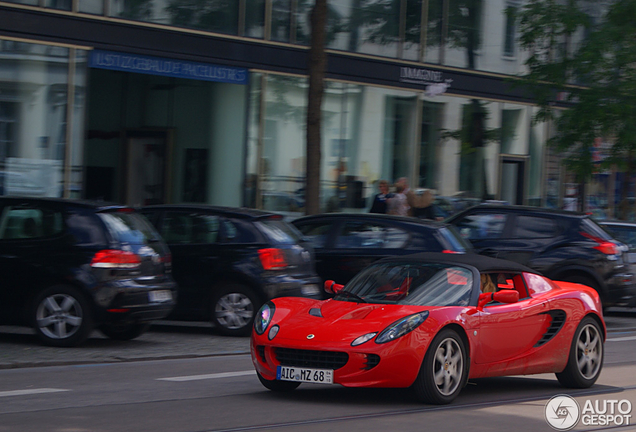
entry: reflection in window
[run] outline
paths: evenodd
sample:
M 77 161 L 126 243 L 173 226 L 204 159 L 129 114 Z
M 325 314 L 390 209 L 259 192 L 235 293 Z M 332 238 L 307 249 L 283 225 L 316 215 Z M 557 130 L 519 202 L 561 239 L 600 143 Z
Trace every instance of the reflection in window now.
M 6 72 L 0 97 L 0 195 L 46 196 L 57 197 L 62 196 L 63 174 L 63 165 L 66 151 L 69 57 L 70 52 L 69 48 L 2 40 L 0 55 L 4 58 L 10 57 L 11 61 L 5 63 Z
M 235 0 L 169 0 L 165 10 L 171 25 L 189 28 L 234 35 L 238 34 L 239 8 L 239 2 Z
M 518 7 L 513 4 L 509 4 L 504 14 L 505 18 L 505 27 L 504 48 L 503 52 L 504 56 L 508 56 L 511 57 L 515 55 L 516 29 L 516 18 Z
M 477 59 L 476 54 L 481 45 L 482 29 L 482 6 L 483 0 L 448 0 L 449 4 L 448 11 L 448 25 L 446 45 L 445 64 L 473 69 L 477 69 Z
M 56 9 L 70 11 L 72 7 L 72 0 L 46 0 L 46 7 Z
M 356 223 L 348 222 L 344 227 L 337 239 L 335 247 L 340 248 L 358 248 L 381 249 L 398 248 L 403 247 L 408 239 L 408 233 L 400 229 L 367 223 Z
M 265 8 L 265 0 L 245 0 L 245 21 L 244 36 L 259 38 L 264 38 Z
M 272 5 L 271 31 L 270 38 L 271 40 L 283 42 L 290 42 L 291 10 L 291 6 L 292 0 L 273 0 Z
M 79 11 L 84 13 L 100 15 L 104 14 L 104 0 L 79 0 Z
M 298 226 L 298 228 L 303 234 L 303 236 L 309 240 L 313 247 L 318 248 L 324 248 L 330 230 L 333 224 L 329 223 L 322 223 L 320 224 L 307 224 Z
M 503 214 L 479 213 L 477 214 L 469 215 L 457 223 L 456 226 L 459 231 L 461 236 L 466 239 L 471 240 L 493 239 L 500 238 L 504 229 L 507 215 Z
M 517 215 L 513 236 L 515 238 L 524 238 L 528 239 L 541 238 L 550 238 L 557 235 L 557 225 L 555 220 L 546 218 L 530 216 Z

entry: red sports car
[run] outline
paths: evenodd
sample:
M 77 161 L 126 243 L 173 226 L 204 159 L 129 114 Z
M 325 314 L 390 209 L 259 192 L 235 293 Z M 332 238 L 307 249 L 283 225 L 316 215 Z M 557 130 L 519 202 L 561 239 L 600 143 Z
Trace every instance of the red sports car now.
M 335 296 L 323 301 L 301 298 L 278 298 L 266 303 L 258 312 L 251 337 L 251 354 L 259 379 L 266 388 L 276 391 L 292 391 L 301 383 L 340 384 L 347 387 L 413 387 L 419 398 L 428 403 L 445 404 L 455 399 L 469 378 L 535 374 L 553 372 L 561 384 L 567 387 L 584 388 L 594 384 L 601 372 L 606 334 L 599 297 L 596 291 L 583 285 L 552 281 L 518 263 L 470 254 L 424 253 L 379 261 L 360 273 L 345 286 L 327 280 L 324 288 Z

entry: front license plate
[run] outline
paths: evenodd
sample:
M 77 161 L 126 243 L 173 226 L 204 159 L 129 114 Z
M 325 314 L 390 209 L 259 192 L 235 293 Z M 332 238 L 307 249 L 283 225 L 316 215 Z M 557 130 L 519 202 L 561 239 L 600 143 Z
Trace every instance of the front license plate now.
M 292 367 L 282 366 L 278 366 L 277 371 L 277 380 L 291 381 L 312 383 L 329 384 L 333 384 L 333 370 Z
M 162 302 L 169 301 L 172 299 L 172 295 L 170 291 L 168 290 L 160 290 L 158 291 L 150 291 L 149 294 L 149 301 L 152 302 Z

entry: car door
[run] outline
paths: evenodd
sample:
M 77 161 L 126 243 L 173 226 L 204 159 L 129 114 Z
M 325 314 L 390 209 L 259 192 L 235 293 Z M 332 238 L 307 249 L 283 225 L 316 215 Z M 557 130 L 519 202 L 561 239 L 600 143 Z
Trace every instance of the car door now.
M 0 214 L 0 271 L 2 275 L 0 283 L 0 308 L 5 322 L 17 322 L 27 317 L 31 305 L 30 301 L 37 290 L 59 283 L 63 276 L 64 262 L 68 257 L 68 245 L 63 238 L 64 226 L 62 210 L 57 204 L 17 198 L 5 201 Z
M 375 221 L 364 221 L 346 220 L 339 227 L 332 244 L 324 252 L 323 263 L 328 270 L 330 278 L 342 284 L 346 283 L 362 270 L 372 263 L 381 258 L 388 256 L 407 254 L 414 252 L 405 249 L 410 237 L 407 231 L 399 227 Z
M 221 254 L 218 249 L 218 245 L 221 221 L 219 216 L 192 210 L 165 210 L 159 222 L 159 231 L 168 245 L 172 255 L 172 274 L 178 286 L 178 300 L 173 316 L 202 317 L 207 314 L 210 306 L 209 299 L 211 288 L 215 281 L 214 276 L 220 269 Z
M 516 289 L 520 294 L 520 301 L 511 304 L 491 303 L 484 306 L 483 310 L 479 312 L 479 343 L 474 354 L 474 359 L 477 364 L 495 363 L 514 359 L 527 353 L 540 341 L 549 325 L 551 318 L 548 313 L 550 304 L 545 296 L 533 297 L 529 296 L 521 274 L 506 274 L 500 273 L 495 276 L 497 290 L 506 289 Z

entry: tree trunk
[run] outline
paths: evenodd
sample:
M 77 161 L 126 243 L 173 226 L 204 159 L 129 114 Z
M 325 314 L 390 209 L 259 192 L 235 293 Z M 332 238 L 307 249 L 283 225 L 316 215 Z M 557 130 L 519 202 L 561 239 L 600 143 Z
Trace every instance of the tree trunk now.
M 327 10 L 327 0 L 316 0 L 311 13 L 311 45 L 309 53 L 309 82 L 307 116 L 306 149 L 306 198 L 305 209 L 307 215 L 320 213 L 320 203 L 319 199 L 320 189 L 321 143 L 321 110 L 326 64 L 325 41 Z

